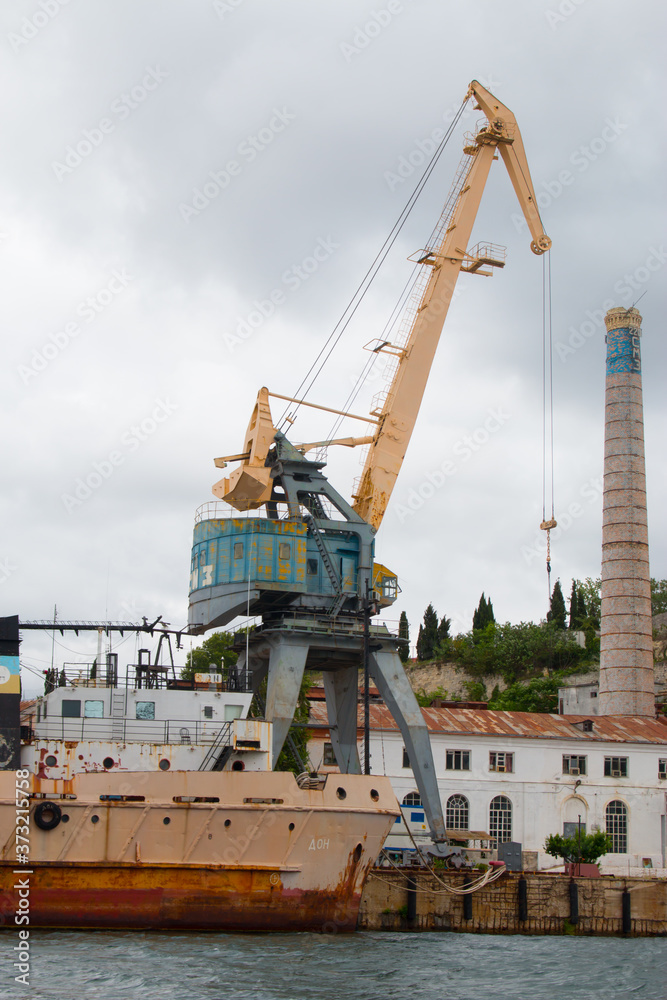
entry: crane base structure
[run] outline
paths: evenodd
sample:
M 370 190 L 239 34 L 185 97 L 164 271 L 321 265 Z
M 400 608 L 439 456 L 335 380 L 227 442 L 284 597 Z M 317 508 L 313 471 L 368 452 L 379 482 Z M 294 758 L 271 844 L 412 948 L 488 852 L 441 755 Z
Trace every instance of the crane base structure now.
M 266 676 L 267 686 L 265 718 L 273 724 L 272 758 L 275 765 L 293 719 L 305 669 L 322 671 L 331 741 L 341 773 L 361 774 L 357 742 L 358 720 L 358 681 L 364 641 L 362 623 L 357 619 L 318 620 L 316 616 L 294 615 L 265 624 L 250 634 L 246 646 L 240 650 L 237 669 L 250 671 L 255 691 Z M 427 726 L 406 675 L 398 653 L 400 641 L 382 625 L 369 627 L 369 672 L 380 694 L 400 729 L 434 841 L 446 841 L 445 827 Z

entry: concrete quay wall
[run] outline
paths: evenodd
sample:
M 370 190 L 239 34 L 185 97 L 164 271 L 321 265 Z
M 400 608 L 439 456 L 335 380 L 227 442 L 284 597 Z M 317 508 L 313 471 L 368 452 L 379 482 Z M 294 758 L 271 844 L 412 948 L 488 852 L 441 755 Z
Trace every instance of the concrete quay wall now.
M 621 935 L 625 932 L 623 914 L 625 908 L 626 936 L 667 936 L 667 881 L 663 879 L 617 877 L 581 878 L 535 873 L 506 873 L 496 881 L 471 894 L 467 918 L 465 897 L 447 892 L 443 884 L 461 888 L 465 882 L 463 874 L 445 872 L 434 875 L 417 869 L 389 870 L 383 868 L 372 871 L 363 892 L 358 922 L 358 930 L 425 931 L 437 930 L 474 933 L 570 934 L 583 935 Z M 408 879 L 413 879 L 416 887 L 414 919 L 407 919 L 410 908 Z M 520 919 L 520 881 L 525 878 L 525 919 Z M 573 917 L 573 894 L 578 911 L 578 920 Z

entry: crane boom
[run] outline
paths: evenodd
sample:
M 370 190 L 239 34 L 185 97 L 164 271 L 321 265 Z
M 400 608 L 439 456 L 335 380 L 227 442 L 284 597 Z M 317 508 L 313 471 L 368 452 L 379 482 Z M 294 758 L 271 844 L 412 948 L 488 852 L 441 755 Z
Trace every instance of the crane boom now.
M 378 423 L 354 500 L 354 510 L 377 530 L 385 513 L 413 431 L 439 339 L 461 270 L 485 274 L 481 266 L 504 266 L 504 260 L 494 256 L 494 248 L 488 245 L 468 251 L 469 240 L 491 164 L 499 151 L 506 166 L 532 237 L 531 250 L 539 256 L 552 245 L 542 226 L 521 136 L 513 113 L 477 82 L 473 80 L 468 92 L 486 116 L 487 122 L 464 149 L 464 166 L 460 169 L 440 224 L 436 244 L 422 255 L 419 260 L 430 272 L 405 346 L 384 344 L 376 350 L 398 357 L 397 368 L 381 409 L 375 413 Z

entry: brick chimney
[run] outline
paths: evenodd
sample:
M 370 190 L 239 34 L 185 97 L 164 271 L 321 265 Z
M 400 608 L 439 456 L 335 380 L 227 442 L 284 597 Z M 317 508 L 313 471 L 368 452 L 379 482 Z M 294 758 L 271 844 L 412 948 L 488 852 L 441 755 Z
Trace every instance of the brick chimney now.
M 602 715 L 655 716 L 652 629 L 646 498 L 640 341 L 641 317 L 637 309 L 613 308 L 605 317 L 607 332 L 602 560 L 600 681 L 598 711 Z

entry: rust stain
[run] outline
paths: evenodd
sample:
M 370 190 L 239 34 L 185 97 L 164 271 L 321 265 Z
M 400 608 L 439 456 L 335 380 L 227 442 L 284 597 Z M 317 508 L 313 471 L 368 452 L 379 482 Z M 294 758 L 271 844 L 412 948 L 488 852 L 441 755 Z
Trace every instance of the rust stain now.
M 421 709 L 429 731 L 436 733 L 470 735 L 496 735 L 545 739 L 577 739 L 586 742 L 603 742 L 667 744 L 666 726 L 659 719 L 619 716 L 580 716 L 485 710 L 441 708 Z M 371 729 L 397 731 L 398 726 L 385 705 L 371 704 Z M 310 711 L 312 721 L 326 725 L 328 721 L 326 707 L 323 702 L 311 703 Z M 579 728 L 585 719 L 593 719 L 593 731 L 586 732 Z M 360 706 L 358 725 L 363 726 L 362 710 Z
M 344 875 L 338 885 L 330 890 L 286 889 L 278 872 L 232 869 L 217 870 L 208 866 L 101 865 L 81 863 L 35 864 L 31 886 L 31 926 L 66 928 L 125 929 L 212 929 L 236 931 L 353 931 L 356 927 L 361 889 L 356 876 L 359 865 L 352 852 Z M 9 865 L 2 865 L 0 892 L 11 892 L 14 878 Z

